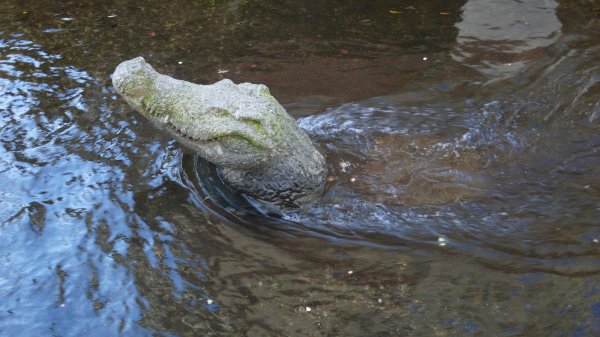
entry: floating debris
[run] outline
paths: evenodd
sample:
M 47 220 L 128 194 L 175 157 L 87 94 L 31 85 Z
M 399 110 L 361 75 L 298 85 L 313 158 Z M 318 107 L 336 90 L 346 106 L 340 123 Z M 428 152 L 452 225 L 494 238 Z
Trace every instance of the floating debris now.
M 339 164 L 340 168 L 341 168 L 342 172 L 346 172 L 346 169 L 351 166 L 351 163 L 347 161 L 342 160 Z
M 111 14 L 106 17 L 108 18 L 114 18 L 118 16 L 115 14 Z
M 350 269 L 347 273 L 348 275 L 352 275 L 354 272 L 351 270 Z
M 60 19 L 63 21 L 71 21 L 75 20 L 75 18 L 69 17 L 65 17 Z
M 178 61 L 179 66 L 180 65 L 184 63 L 182 61 Z
M 258 67 L 256 64 L 247 63 L 240 66 L 241 70 L 245 71 L 249 71 L 254 70 Z
M 305 309 L 306 309 L 306 312 L 310 312 L 312 309 L 311 308 L 307 306 Z
M 217 72 L 219 73 L 217 74 L 223 74 L 229 72 L 229 70 L 225 70 L 227 69 L 223 70 L 219 69 Z
M 423 57 L 422 59 L 423 61 L 427 61 L 428 59 L 428 57 Z
M 354 178 L 353 176 L 350 180 L 351 182 L 355 182 L 356 180 L 355 176 Z
M 438 241 L 438 245 L 441 246 L 446 246 L 448 241 L 448 240 L 442 237 L 439 237 L 437 241 Z
M 63 30 L 64 29 L 54 28 L 50 28 L 42 30 L 42 32 L 47 33 L 53 33 L 62 32 Z
M 213 300 L 211 299 L 207 299 L 206 303 L 207 301 L 207 304 L 211 305 L 213 302 Z

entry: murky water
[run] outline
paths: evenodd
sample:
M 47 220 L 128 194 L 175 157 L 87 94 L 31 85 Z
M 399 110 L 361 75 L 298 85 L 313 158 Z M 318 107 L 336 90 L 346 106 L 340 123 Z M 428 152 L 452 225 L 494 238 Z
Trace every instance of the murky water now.
M 600 333 L 600 5 L 597 1 L 509 0 L 427 1 L 326 1 L 178 1 L 166 2 L 123 1 L 39 2 L 3 1 L 0 12 L 0 336 L 596 336 Z M 326 193 L 318 202 L 293 210 L 267 210 L 229 191 L 214 175 L 214 168 L 157 130 L 116 96 L 108 77 L 119 62 L 141 54 L 161 72 L 194 82 L 209 83 L 224 77 L 267 84 L 327 156 L 330 176 Z

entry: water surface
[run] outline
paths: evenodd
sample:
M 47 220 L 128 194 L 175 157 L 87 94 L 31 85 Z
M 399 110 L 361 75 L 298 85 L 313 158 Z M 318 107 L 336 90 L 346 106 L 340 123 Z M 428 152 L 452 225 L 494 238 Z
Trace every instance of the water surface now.
M 0 9 L 0 336 L 598 336 L 600 331 L 600 5 L 595 1 L 399 1 L 174 1 L 170 2 L 122 1 L 64 3 L 7 1 Z M 266 84 L 326 155 L 330 177 L 322 199 L 298 209 L 268 210 L 224 187 L 211 166 L 153 127 L 117 97 L 109 78 L 118 62 L 143 55 L 160 72 L 198 83 L 211 83 L 222 78 Z

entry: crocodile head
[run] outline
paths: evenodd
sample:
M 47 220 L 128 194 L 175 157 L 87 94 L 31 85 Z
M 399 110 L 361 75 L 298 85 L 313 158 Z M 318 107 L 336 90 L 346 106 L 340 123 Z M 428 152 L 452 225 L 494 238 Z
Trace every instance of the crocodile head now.
M 235 84 L 227 78 L 212 85 L 198 85 L 159 74 L 141 57 L 120 63 L 112 77 L 113 85 L 117 90 L 133 108 L 151 121 L 155 126 L 168 132 L 179 141 L 213 163 L 228 168 L 245 170 L 265 165 L 288 150 L 294 140 L 297 127 L 294 121 L 283 108 L 270 94 L 266 86 L 247 83 Z
M 326 172 L 324 158 L 313 145 L 306 133 L 299 128 L 295 121 L 270 94 L 266 86 L 247 83 L 235 84 L 229 80 L 223 80 L 211 85 L 199 85 L 158 74 L 143 58 L 139 57 L 119 64 L 112 77 L 113 84 L 119 94 L 136 110 L 148 119 L 158 128 L 166 131 L 181 143 L 196 152 L 205 159 L 217 165 L 223 181 L 240 191 L 259 199 L 294 205 L 313 200 L 323 192 Z

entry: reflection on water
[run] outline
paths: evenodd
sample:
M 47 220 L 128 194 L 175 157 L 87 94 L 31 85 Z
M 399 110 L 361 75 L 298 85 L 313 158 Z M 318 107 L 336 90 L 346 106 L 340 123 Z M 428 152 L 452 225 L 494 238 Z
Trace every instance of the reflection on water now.
M 390 3 L 386 2 L 173 2 L 150 6 L 142 1 L 64 4 L 7 2 L 0 12 L 0 335 L 13 336 L 279 336 L 597 336 L 600 332 L 600 185 L 600 82 L 599 5 L 595 2 L 517 1 L 471 1 L 448 4 L 443 1 Z M 157 131 L 115 96 L 108 75 L 119 61 L 141 53 L 164 72 L 193 81 L 210 82 L 222 76 L 265 83 L 279 96 L 327 156 L 330 177 L 325 195 L 317 202 L 295 210 L 272 210 L 231 192 L 215 175 L 213 167 Z
M 452 56 L 457 61 L 473 67 L 487 75 L 493 78 L 505 78 L 514 76 L 526 66 L 528 62 L 535 60 L 544 54 L 543 48 L 557 41 L 560 35 L 561 23 L 556 16 L 555 10 L 559 4 L 553 0 L 535 0 L 526 2 L 503 0 L 468 0 L 462 8 L 462 20 L 457 23 L 458 33 L 456 49 Z

